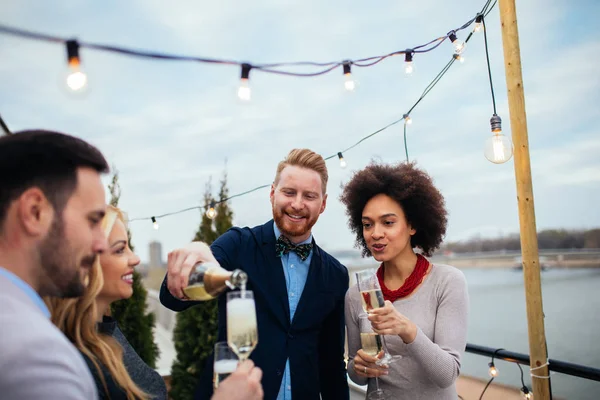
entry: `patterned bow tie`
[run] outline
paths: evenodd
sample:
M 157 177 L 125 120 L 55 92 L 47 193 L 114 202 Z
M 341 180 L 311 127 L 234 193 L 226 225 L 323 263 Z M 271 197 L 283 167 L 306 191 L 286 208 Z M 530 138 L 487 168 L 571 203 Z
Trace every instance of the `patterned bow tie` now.
M 277 256 L 281 257 L 283 254 L 287 254 L 290 250 L 296 252 L 303 262 L 306 260 L 312 249 L 312 243 L 297 245 L 293 244 L 288 238 L 282 235 L 277 239 L 276 246 L 276 250 Z

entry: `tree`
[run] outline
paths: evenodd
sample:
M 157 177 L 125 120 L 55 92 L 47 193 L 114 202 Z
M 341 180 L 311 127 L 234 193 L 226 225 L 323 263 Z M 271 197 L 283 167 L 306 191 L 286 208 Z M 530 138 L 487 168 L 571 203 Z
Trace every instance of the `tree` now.
M 213 350 L 217 338 L 218 324 L 218 310 L 217 301 L 205 301 L 178 314 L 174 335 L 174 339 L 177 356 L 172 367 L 172 382 L 170 397 L 175 400 L 185 400 L 192 399 L 194 391 L 203 372 L 207 359 Z M 217 214 L 214 220 L 210 220 L 203 211 L 199 228 L 194 237 L 194 241 L 202 241 L 210 244 L 219 236 L 232 227 L 233 212 L 225 200 L 228 196 L 227 175 L 225 172 L 220 183 L 219 202 L 216 208 Z M 209 207 L 214 200 L 212 196 L 212 187 L 210 179 L 206 186 L 204 197 L 205 210 Z
M 141 274 L 134 270 L 133 279 L 133 295 L 128 299 L 122 300 L 115 302 L 111 305 L 111 314 L 117 322 L 120 329 L 130 344 L 146 364 L 155 369 L 159 353 L 158 347 L 154 341 L 153 331 L 155 324 L 155 315 L 146 311 L 147 289 L 143 286 Z M 118 178 L 118 172 L 113 166 L 114 174 L 109 189 L 111 196 L 110 205 L 117 207 L 121 193 Z M 133 252 L 133 245 L 131 241 L 131 233 L 129 229 L 127 231 L 130 249 L 131 248 Z

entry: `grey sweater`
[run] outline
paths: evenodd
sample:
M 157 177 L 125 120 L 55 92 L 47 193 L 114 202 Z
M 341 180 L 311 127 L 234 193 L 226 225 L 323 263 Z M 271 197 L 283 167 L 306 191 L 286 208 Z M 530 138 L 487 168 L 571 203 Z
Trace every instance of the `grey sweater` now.
M 105 316 L 102 323 L 98 323 L 98 331 L 113 337 L 122 347 L 124 352 L 123 357 L 124 364 L 132 380 L 137 384 L 140 389 L 149 394 L 151 399 L 156 400 L 167 400 L 167 392 L 165 383 L 160 374 L 148 366 L 134 350 L 118 327 L 117 323 L 113 318 Z
M 417 336 L 412 343 L 406 344 L 397 336 L 385 336 L 389 352 L 393 355 L 400 354 L 403 358 L 391 364 L 388 375 L 379 378 L 380 386 L 391 394 L 393 399 L 457 400 L 455 382 L 460 372 L 460 358 L 466 347 L 467 329 L 468 299 L 466 280 L 462 271 L 447 265 L 434 264 L 421 286 L 410 297 L 396 300 L 393 304 L 398 311 L 417 325 Z M 348 366 L 348 375 L 356 383 L 360 385 L 368 384 L 368 392 L 375 390 L 375 379 L 369 379 L 358 376 L 354 369 L 354 358 L 361 345 L 358 317 L 363 311 L 357 285 L 349 289 L 346 295 L 345 319 L 347 328 L 349 361 Z

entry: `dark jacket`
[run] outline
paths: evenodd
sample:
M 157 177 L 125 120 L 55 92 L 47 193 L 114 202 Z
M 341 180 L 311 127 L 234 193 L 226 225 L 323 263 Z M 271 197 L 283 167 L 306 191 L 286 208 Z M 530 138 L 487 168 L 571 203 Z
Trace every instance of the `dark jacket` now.
M 262 382 L 265 400 L 275 400 L 279 391 L 286 361 L 289 357 L 293 398 L 300 400 L 347 400 L 349 396 L 344 357 L 345 329 L 344 316 L 344 297 L 349 285 L 349 278 L 347 269 L 313 242 L 313 253 L 306 283 L 293 321 L 291 322 L 286 284 L 281 260 L 276 254 L 275 245 L 276 241 L 272 220 L 263 225 L 252 228 L 232 228 L 216 240 L 211 247 L 213 254 L 222 267 L 228 270 L 243 269 L 248 275 L 248 289 L 253 291 L 256 304 L 258 327 L 258 344 L 250 357 L 263 371 Z M 165 278 L 160 293 L 161 304 L 175 311 L 182 311 L 196 304 L 192 301 L 182 301 L 172 296 L 167 288 Z M 195 397 L 197 399 L 209 399 L 212 393 L 212 357 L 208 361 Z M 219 296 L 218 340 L 226 340 L 226 296 Z

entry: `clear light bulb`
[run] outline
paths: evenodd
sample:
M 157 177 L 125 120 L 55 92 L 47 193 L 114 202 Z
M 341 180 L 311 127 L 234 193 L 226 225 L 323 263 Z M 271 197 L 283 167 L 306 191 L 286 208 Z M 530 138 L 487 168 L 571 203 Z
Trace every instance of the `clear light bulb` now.
M 407 49 L 405 52 L 405 65 L 404 63 L 405 72 L 407 75 L 411 75 L 414 71 L 413 55 L 414 51 L 411 49 Z
M 493 362 L 489 363 L 489 372 L 488 370 L 489 376 L 494 378 L 498 376 L 499 371 L 498 370 L 495 366 Z
M 66 44 L 68 69 L 65 74 L 66 85 L 70 92 L 75 93 L 81 93 L 86 90 L 88 81 L 87 76 L 81 69 L 81 61 L 79 55 L 79 45 L 77 41 L 73 40 L 66 41 Z
M 211 206 L 206 212 L 206 216 L 210 219 L 214 219 L 216 215 L 217 214 L 215 209 L 214 206 Z
M 533 395 L 531 391 L 525 386 L 523 386 L 521 390 L 521 393 L 523 398 L 528 400 L 533 399 Z
M 354 91 L 356 87 L 356 83 L 353 78 L 351 72 L 351 63 L 350 61 L 347 61 L 343 62 L 343 72 L 345 81 L 344 84 L 346 90 L 349 91 Z
M 491 163 L 499 164 L 507 162 L 513 156 L 513 146 L 511 140 L 502 133 L 501 126 L 501 120 L 498 115 L 494 114 L 490 121 L 492 129 L 492 136 L 486 140 L 484 148 L 484 155 Z
M 340 166 L 342 169 L 347 167 L 347 163 L 344 158 L 341 152 L 338 152 L 338 157 L 340 161 Z
M 80 70 L 79 66 L 75 67 L 69 67 L 70 70 L 66 78 L 67 87 L 72 91 L 77 92 L 82 90 L 86 88 L 87 82 L 87 77 L 85 73 Z
M 456 54 L 456 52 L 453 56 L 455 60 L 459 61 L 462 64 L 464 64 L 465 60 L 465 57 L 460 54 Z
M 249 75 L 252 68 L 252 65 L 245 63 L 241 64 L 241 78 L 240 85 L 237 92 L 238 98 L 243 101 L 246 102 L 250 101 L 251 97 L 251 90 L 249 84 Z
M 157 222 L 155 217 L 152 217 L 151 219 L 153 224 L 153 228 L 156 230 L 160 229 L 159 228 L 159 224 Z
M 483 14 L 478 14 L 475 20 L 475 22 L 473 32 L 480 32 L 483 28 Z
M 458 39 L 455 33 L 449 33 L 449 38 L 453 45 L 456 54 L 460 54 L 463 53 L 466 48 L 466 44 L 465 42 Z
M 240 85 L 237 93 L 240 100 L 246 101 L 250 101 L 251 99 L 251 90 L 249 86 L 249 80 L 247 79 L 241 79 Z
M 349 74 L 345 74 L 345 80 L 344 85 L 346 90 L 350 91 L 354 91 L 356 87 L 355 81 L 353 79 L 351 73 L 347 73 Z
M 412 123 L 412 118 L 408 115 L 404 115 L 404 123 L 407 125 L 411 125 Z

